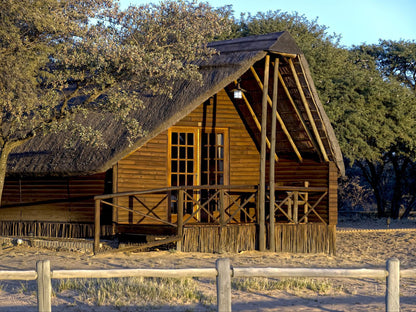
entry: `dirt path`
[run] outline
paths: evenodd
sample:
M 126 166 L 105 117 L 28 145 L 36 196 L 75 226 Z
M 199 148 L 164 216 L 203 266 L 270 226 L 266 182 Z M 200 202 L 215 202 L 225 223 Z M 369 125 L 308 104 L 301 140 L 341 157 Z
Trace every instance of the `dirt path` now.
M 245 252 L 238 254 L 223 254 L 185 253 L 170 251 L 162 251 L 114 254 L 103 254 L 95 256 L 90 254 L 11 246 L 2 246 L 0 252 L 0 270 L 33 270 L 37 261 L 50 259 L 52 269 L 107 269 L 130 268 L 174 268 L 197 267 L 214 267 L 216 259 L 220 257 L 228 257 L 234 267 L 317 267 L 326 268 L 331 267 L 354 268 L 384 268 L 387 258 L 396 257 L 401 261 L 401 268 L 416 268 L 416 230 L 395 230 L 393 231 L 361 231 L 339 232 L 337 236 L 337 253 L 334 257 L 322 254 L 309 255 L 304 254 Z M 306 290 L 241 291 L 237 290 L 233 291 L 233 311 L 384 311 L 384 281 L 343 279 L 331 281 L 331 288 L 326 294 L 320 294 L 315 291 Z M 178 307 L 171 306 L 151 307 L 126 306 L 122 307 L 106 306 L 92 306 L 87 303 L 77 301 L 69 296 L 57 295 L 53 300 L 53 311 L 93 311 L 106 312 L 115 310 L 124 311 L 212 311 L 213 307 L 200 304 L 182 304 Z M 36 311 L 36 298 L 33 285 L 25 282 L 2 282 L 0 290 L 0 311 Z M 401 287 L 401 311 L 416 311 L 416 281 L 403 280 Z M 200 283 L 203 291 L 215 297 L 215 285 L 213 281 Z

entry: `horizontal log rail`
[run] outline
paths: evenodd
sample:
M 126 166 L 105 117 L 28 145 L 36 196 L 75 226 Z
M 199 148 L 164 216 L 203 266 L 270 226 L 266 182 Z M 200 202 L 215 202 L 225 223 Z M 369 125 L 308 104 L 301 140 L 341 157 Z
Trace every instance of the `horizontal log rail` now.
M 52 279 L 93 278 L 114 278 L 137 277 L 182 278 L 200 277 L 207 278 L 216 278 L 217 296 L 217 312 L 232 312 L 231 297 L 231 278 L 250 278 L 254 277 L 277 278 L 351 278 L 360 279 L 364 278 L 377 279 L 386 279 L 386 288 L 385 299 L 387 312 L 400 311 L 400 278 L 416 278 L 416 269 L 410 269 L 400 270 L 400 263 L 398 259 L 389 259 L 386 263 L 386 269 L 373 269 L 361 268 L 355 269 L 333 268 L 270 268 L 249 267 L 243 268 L 233 267 L 228 258 L 217 259 L 215 268 L 154 269 L 121 269 L 99 270 L 51 270 L 49 260 L 41 260 L 36 263 L 36 271 L 0 271 L 0 280 L 37 280 L 37 311 L 48 312 L 52 310 L 51 298 L 52 294 Z
M 197 190 L 220 189 L 231 189 L 235 190 L 239 189 L 248 191 L 257 189 L 257 185 L 203 185 L 201 186 L 183 186 L 167 187 L 148 190 L 138 191 L 124 192 L 109 194 L 100 195 L 94 196 L 94 200 L 101 200 L 121 197 L 148 194 L 161 194 L 165 193 L 169 191 L 188 190 Z

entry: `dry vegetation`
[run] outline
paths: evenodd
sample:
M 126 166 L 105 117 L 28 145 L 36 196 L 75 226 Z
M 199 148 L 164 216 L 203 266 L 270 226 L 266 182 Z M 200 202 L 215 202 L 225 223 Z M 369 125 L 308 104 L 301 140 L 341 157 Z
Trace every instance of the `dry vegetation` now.
M 86 253 L 80 253 L 12 246 L 3 246 L 0 255 L 0 269 L 4 270 L 27 269 L 33 270 L 37 260 L 50 259 L 52 269 L 166 268 L 205 267 L 214 267 L 216 259 L 220 257 L 228 257 L 234 267 L 308 267 L 383 268 L 387 259 L 393 257 L 400 258 L 402 268 L 416 267 L 416 251 L 413 247 L 416 242 L 416 230 L 410 229 L 402 230 L 392 229 L 387 231 L 360 231 L 338 232 L 337 246 L 338 250 L 337 255 L 331 256 L 320 254 L 309 255 L 303 254 L 244 252 L 237 254 L 180 253 L 172 250 L 92 256 Z M 215 311 L 215 279 L 175 279 L 123 278 L 121 279 L 103 279 L 53 280 L 53 309 L 61 311 L 95 311 L 99 312 L 118 311 Z M 233 311 L 384 311 L 385 281 L 366 279 L 273 279 L 251 278 L 251 279 L 232 279 Z M 36 311 L 35 283 L 31 282 L 4 282 L 0 286 L 0 311 Z M 401 311 L 416 311 L 416 281 L 407 279 L 401 282 Z M 349 223 L 341 224 L 341 228 L 350 229 L 355 224 L 356 228 L 363 227 L 353 220 Z M 375 222 L 372 227 L 382 228 L 385 224 Z M 410 221 L 402 226 L 413 227 L 415 221 Z M 398 227 L 393 222 L 390 227 Z

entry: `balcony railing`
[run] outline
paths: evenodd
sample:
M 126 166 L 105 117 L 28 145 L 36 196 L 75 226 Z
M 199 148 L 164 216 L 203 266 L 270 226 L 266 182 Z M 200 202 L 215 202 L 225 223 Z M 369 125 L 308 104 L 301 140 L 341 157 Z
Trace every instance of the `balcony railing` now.
M 171 187 L 149 190 L 95 196 L 95 245 L 98 249 L 100 233 L 100 211 L 102 205 L 112 206 L 120 211 L 126 211 L 129 215 L 129 223 L 136 225 L 163 225 L 175 228 L 179 237 L 183 235 L 183 227 L 201 224 L 207 224 L 225 226 L 229 224 L 258 223 L 259 198 L 257 185 L 226 186 L 222 185 L 215 185 L 211 186 L 193 186 Z M 326 218 L 320 215 L 317 208 L 324 205 L 323 200 L 328 196 L 328 189 L 323 187 L 275 186 L 274 216 L 275 222 L 296 224 L 312 222 L 320 222 L 327 224 Z M 266 207 L 266 222 L 270 221 L 270 209 Z M 151 206 L 145 199 L 153 195 L 153 203 Z M 269 191 L 264 200 L 269 206 Z M 126 205 L 118 204 L 123 201 Z M 136 220 L 132 221 L 135 214 Z

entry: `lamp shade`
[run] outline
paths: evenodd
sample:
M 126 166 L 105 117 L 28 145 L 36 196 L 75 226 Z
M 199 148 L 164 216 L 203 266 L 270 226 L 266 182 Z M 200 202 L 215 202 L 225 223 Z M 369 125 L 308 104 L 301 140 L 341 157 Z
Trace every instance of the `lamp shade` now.
M 233 95 L 235 99 L 242 99 L 243 92 L 241 92 L 243 91 L 239 89 L 235 89 L 233 92 Z

